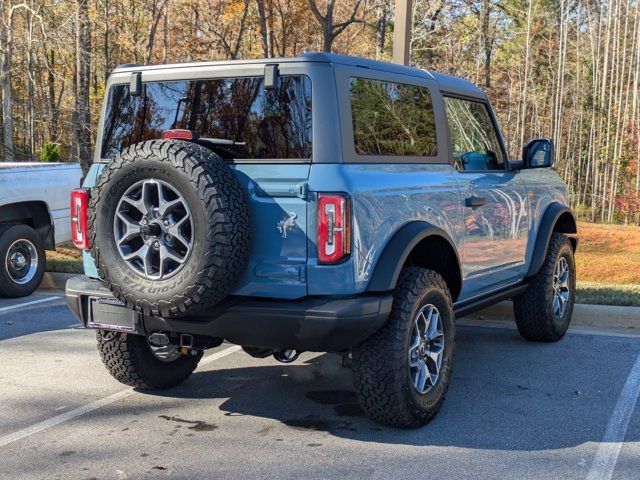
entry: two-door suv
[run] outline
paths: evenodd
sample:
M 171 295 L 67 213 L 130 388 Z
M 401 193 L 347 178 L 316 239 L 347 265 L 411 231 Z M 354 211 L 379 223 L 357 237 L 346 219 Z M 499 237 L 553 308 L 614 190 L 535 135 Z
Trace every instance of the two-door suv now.
M 575 294 L 576 221 L 569 207 L 567 189 L 553 168 L 553 144 L 547 139 L 535 139 L 524 148 L 522 161 L 509 160 L 486 93 L 464 80 L 419 69 L 339 55 L 312 53 L 293 58 L 153 66 L 122 65 L 111 74 L 100 119 L 94 162 L 82 189 L 72 192 L 74 242 L 84 250 L 85 275 L 68 280 L 66 292 L 69 305 L 85 327 L 97 330 L 98 349 L 110 373 L 123 383 L 145 389 L 160 389 L 180 384 L 194 371 L 205 350 L 226 341 L 241 345 L 248 354 L 290 362 L 302 351 L 343 353 L 350 361 L 359 403 L 374 420 L 397 427 L 417 427 L 432 419 L 442 404 L 451 378 L 455 349 L 455 317 L 512 298 L 518 330 L 528 340 L 552 342 L 563 337 L 571 319 Z

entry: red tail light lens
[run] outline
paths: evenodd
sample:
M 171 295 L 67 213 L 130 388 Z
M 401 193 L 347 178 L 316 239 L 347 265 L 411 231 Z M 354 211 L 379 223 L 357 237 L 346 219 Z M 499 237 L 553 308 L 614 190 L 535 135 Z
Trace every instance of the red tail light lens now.
M 327 264 L 334 264 L 342 261 L 350 255 L 351 230 L 350 207 L 350 200 L 346 195 L 336 194 L 318 194 L 318 233 L 317 237 L 318 253 L 318 259 L 320 263 Z
M 87 232 L 87 217 L 89 197 L 89 189 L 80 189 L 72 190 L 71 199 L 71 228 L 72 240 L 75 246 L 83 250 L 88 250 L 90 247 Z

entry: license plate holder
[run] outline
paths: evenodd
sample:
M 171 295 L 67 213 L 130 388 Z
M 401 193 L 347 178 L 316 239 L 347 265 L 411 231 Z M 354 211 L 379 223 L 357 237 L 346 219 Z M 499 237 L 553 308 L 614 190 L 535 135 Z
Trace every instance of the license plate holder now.
M 126 332 L 136 332 L 140 317 L 138 313 L 127 308 L 115 299 L 108 299 L 89 297 L 89 303 L 87 327 L 94 329 L 112 330 Z

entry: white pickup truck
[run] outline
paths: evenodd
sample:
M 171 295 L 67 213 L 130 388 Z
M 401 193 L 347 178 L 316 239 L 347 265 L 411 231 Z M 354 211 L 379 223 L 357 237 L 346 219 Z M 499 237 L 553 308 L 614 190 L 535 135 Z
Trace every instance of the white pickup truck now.
M 78 164 L 28 163 L 0 163 L 0 297 L 20 297 L 30 295 L 39 286 L 45 271 L 45 250 L 55 250 L 56 245 L 70 240 L 70 191 L 79 186 L 82 174 Z

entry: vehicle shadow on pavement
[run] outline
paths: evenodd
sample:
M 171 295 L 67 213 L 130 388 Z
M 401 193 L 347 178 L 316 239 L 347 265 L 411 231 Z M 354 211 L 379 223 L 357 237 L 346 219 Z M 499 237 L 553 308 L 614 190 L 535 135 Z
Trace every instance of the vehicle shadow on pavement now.
M 241 418 L 246 415 L 274 419 L 293 429 L 325 432 L 338 437 L 368 442 L 411 445 L 430 445 L 493 450 L 540 450 L 565 448 L 600 440 L 638 345 L 627 340 L 608 337 L 571 336 L 556 344 L 538 344 L 526 342 L 513 331 L 460 327 L 454 377 L 442 410 L 430 424 L 417 430 L 401 430 L 383 427 L 366 418 L 358 405 L 352 389 L 351 371 L 341 366 L 340 356 L 328 354 L 318 356 L 300 364 L 280 365 L 265 359 L 265 366 L 256 366 L 200 371 L 181 387 L 155 394 L 160 396 L 201 399 L 226 398 L 219 408 L 225 416 Z M 610 359 L 593 354 L 597 351 L 610 350 Z M 627 350 L 631 355 L 618 355 Z M 626 438 L 630 442 L 640 438 Z
M 0 315 L 0 341 L 7 340 L 19 337 L 65 329 L 78 322 L 71 314 L 67 306 L 58 302 L 53 304 L 43 304 L 20 310 L 7 312 Z

